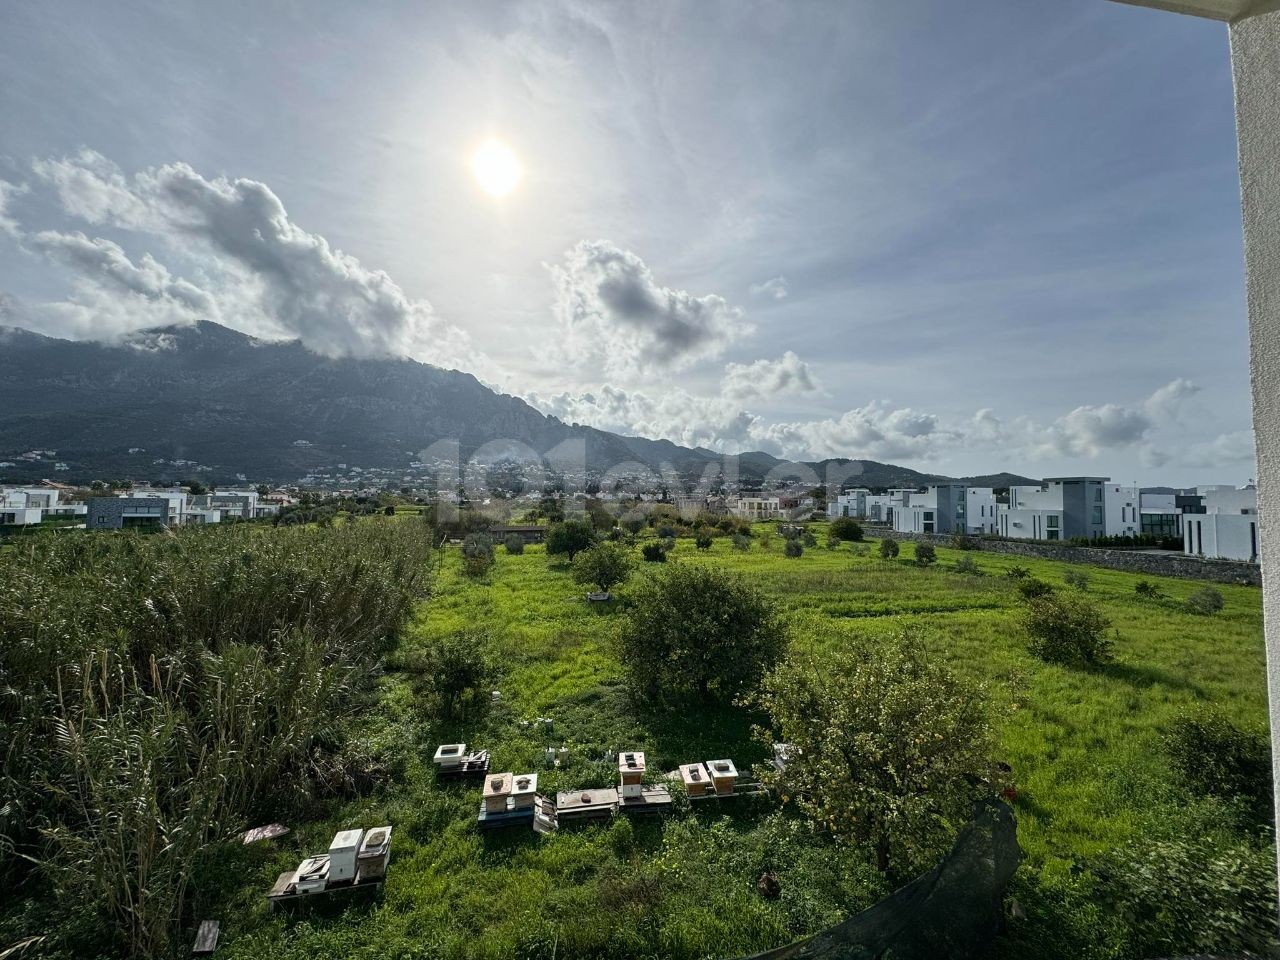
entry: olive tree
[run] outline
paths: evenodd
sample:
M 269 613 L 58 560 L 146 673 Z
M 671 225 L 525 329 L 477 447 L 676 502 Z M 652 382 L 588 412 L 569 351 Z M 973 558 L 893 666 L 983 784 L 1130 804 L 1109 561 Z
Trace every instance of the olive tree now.
M 600 590 L 607 593 L 612 587 L 625 580 L 631 570 L 631 557 L 629 552 L 623 547 L 611 542 L 605 542 L 596 545 L 579 554 L 574 563 L 573 576 L 576 581 L 583 584 L 592 584 L 598 586 Z
M 854 542 L 862 541 L 864 536 L 863 527 L 854 519 L 850 517 L 840 517 L 832 521 L 830 528 L 830 535 L 838 540 Z
M 746 581 L 716 568 L 674 563 L 633 590 L 633 604 L 619 634 L 620 657 L 638 694 L 675 700 L 691 697 L 728 700 L 754 687 L 764 673 L 778 662 L 786 648 L 786 633 L 770 602 Z
M 972 802 L 990 773 L 991 726 L 984 688 L 959 680 L 939 661 L 929 656 L 917 633 L 905 632 L 887 638 L 864 640 L 819 658 L 792 658 L 766 677 L 753 702 L 769 713 L 773 729 L 758 731 L 768 747 L 780 742 L 791 745 L 785 769 L 765 771 L 782 796 L 838 838 L 871 846 L 879 871 L 902 876 L 925 864 L 951 840 L 944 824 L 967 820 Z
M 546 538 L 546 554 L 551 555 L 566 555 L 571 564 L 578 553 L 591 547 L 594 541 L 594 531 L 588 522 L 580 520 L 568 520 L 563 522 L 553 524 L 549 529 Z

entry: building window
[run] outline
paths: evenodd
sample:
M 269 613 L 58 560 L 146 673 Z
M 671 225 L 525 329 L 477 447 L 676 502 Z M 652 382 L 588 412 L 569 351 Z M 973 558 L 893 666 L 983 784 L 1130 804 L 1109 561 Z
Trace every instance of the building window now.
M 1047 527 L 1051 530 L 1055 530 L 1059 528 L 1059 517 L 1056 515 L 1049 515 L 1047 518 Z
M 1099 525 L 1103 523 L 1103 508 L 1100 506 L 1094 506 L 1092 509 L 1092 524 Z

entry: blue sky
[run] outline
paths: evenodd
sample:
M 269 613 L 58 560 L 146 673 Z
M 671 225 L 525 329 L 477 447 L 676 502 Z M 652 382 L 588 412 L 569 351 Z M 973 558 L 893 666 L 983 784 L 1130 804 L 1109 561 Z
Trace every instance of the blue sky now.
M 1243 482 L 1253 475 L 1239 207 L 1227 37 L 1221 25 L 1094 0 L 901 0 L 831 3 L 113 4 L 8 4 L 0 13 L 0 321 L 62 336 L 122 339 L 143 326 L 210 318 L 264 337 L 294 337 L 327 354 L 403 353 L 468 371 L 565 419 L 728 450 L 759 449 L 795 457 L 864 456 L 952 474 L 1008 469 L 1037 476 L 1082 472 L 1152 483 Z M 479 189 L 470 167 L 475 148 L 492 137 L 509 146 L 524 170 L 518 187 L 500 200 Z

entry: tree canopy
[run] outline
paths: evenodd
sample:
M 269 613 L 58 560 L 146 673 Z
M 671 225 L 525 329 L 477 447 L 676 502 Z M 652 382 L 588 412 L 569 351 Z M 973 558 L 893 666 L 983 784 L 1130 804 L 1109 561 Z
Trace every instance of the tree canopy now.
M 958 679 L 928 655 L 918 634 L 906 632 L 885 639 L 860 641 L 825 655 L 821 662 L 810 657 L 793 658 L 766 677 L 754 702 L 769 712 L 774 730 L 760 732 L 767 745 L 790 744 L 785 770 L 768 774 L 788 800 L 838 837 L 871 845 L 880 871 L 902 876 L 930 861 L 951 839 L 944 824 L 966 820 L 976 787 L 990 771 L 991 728 L 982 690 Z
M 631 570 L 631 556 L 629 551 L 623 547 L 611 542 L 602 542 L 580 553 L 574 563 L 573 577 L 579 583 L 597 585 L 601 591 L 607 592 L 614 586 L 624 581 Z
M 786 648 L 786 634 L 769 601 L 746 581 L 716 568 L 674 564 L 649 578 L 633 593 L 633 605 L 620 632 L 621 657 L 637 691 L 648 697 L 675 699 L 690 697 L 729 699 L 755 686 L 763 674 L 781 658 Z
M 546 538 L 546 554 L 551 555 L 566 555 L 571 564 L 578 553 L 589 548 L 594 541 L 594 533 L 591 525 L 585 520 L 568 520 L 553 524 L 549 529 Z

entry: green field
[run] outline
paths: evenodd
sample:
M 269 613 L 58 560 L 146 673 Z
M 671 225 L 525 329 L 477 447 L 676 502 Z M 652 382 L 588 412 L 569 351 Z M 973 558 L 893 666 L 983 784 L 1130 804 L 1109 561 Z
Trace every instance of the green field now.
M 364 720 L 365 735 L 392 772 L 388 786 L 270 844 L 229 850 L 215 859 L 197 883 L 195 915 L 222 918 L 224 958 L 435 957 L 729 957 L 781 944 L 832 924 L 890 891 L 859 850 L 837 847 L 770 803 L 743 799 L 688 811 L 687 803 L 662 822 L 617 822 L 541 836 L 521 827 L 481 835 L 475 828 L 479 787 L 435 784 L 429 759 L 437 743 L 459 740 L 492 750 L 495 770 L 539 771 L 541 792 L 614 783 L 614 767 L 599 760 L 605 750 L 643 749 L 653 770 L 728 755 L 742 768 L 764 759 L 749 730 L 758 719 L 733 706 L 682 715 L 650 712 L 630 701 L 611 643 L 626 602 L 626 585 L 609 611 L 588 605 L 564 564 L 532 546 L 519 556 L 499 555 L 491 574 L 476 581 L 462 576 L 457 548 L 444 550 L 434 591 L 391 661 L 404 664 L 425 638 L 462 629 L 488 628 L 502 651 L 501 701 L 481 723 L 461 729 L 435 728 L 413 693 L 411 677 L 392 668 L 382 680 L 381 702 Z M 676 562 L 719 564 L 750 579 L 784 610 L 796 647 L 832 650 L 856 635 L 889 633 L 911 623 L 923 627 L 932 651 L 958 673 L 987 683 L 999 724 L 998 757 L 1013 767 L 1020 842 L 1028 856 L 1013 888 L 1027 913 L 1005 941 L 1008 955 L 1115 956 L 1118 948 L 1092 923 L 1107 910 L 1088 898 L 1088 864 L 1123 843 L 1185 815 L 1191 806 L 1161 751 L 1161 733 L 1181 710 L 1200 701 L 1214 703 L 1242 727 L 1262 729 L 1266 713 L 1260 591 L 1222 585 L 1226 608 L 1214 617 L 1194 616 L 1180 605 L 1201 584 L 1155 578 L 1166 599 L 1145 601 L 1133 593 L 1138 575 L 1087 567 L 1090 595 L 1116 626 L 1115 663 L 1090 671 L 1047 665 L 1030 657 L 1018 623 L 1021 601 L 1005 570 L 1016 565 L 1061 588 L 1068 565 L 972 552 L 983 577 L 949 570 L 961 553 L 941 548 L 937 567 L 915 567 L 910 544 L 896 562 L 819 545 L 795 560 L 783 557 L 780 541 L 742 553 L 721 537 L 706 554 L 682 538 L 671 556 Z M 261 894 L 302 855 L 323 850 L 335 829 L 386 823 L 396 827 L 389 881 L 381 900 L 315 905 L 298 914 L 269 914 Z M 755 881 L 766 868 L 780 877 L 782 894 L 776 901 L 759 897 Z M 565 744 L 572 754 L 565 770 L 548 769 L 542 751 Z M 550 734 L 519 724 L 538 715 L 554 719 Z M 632 581 L 654 569 L 640 563 Z

